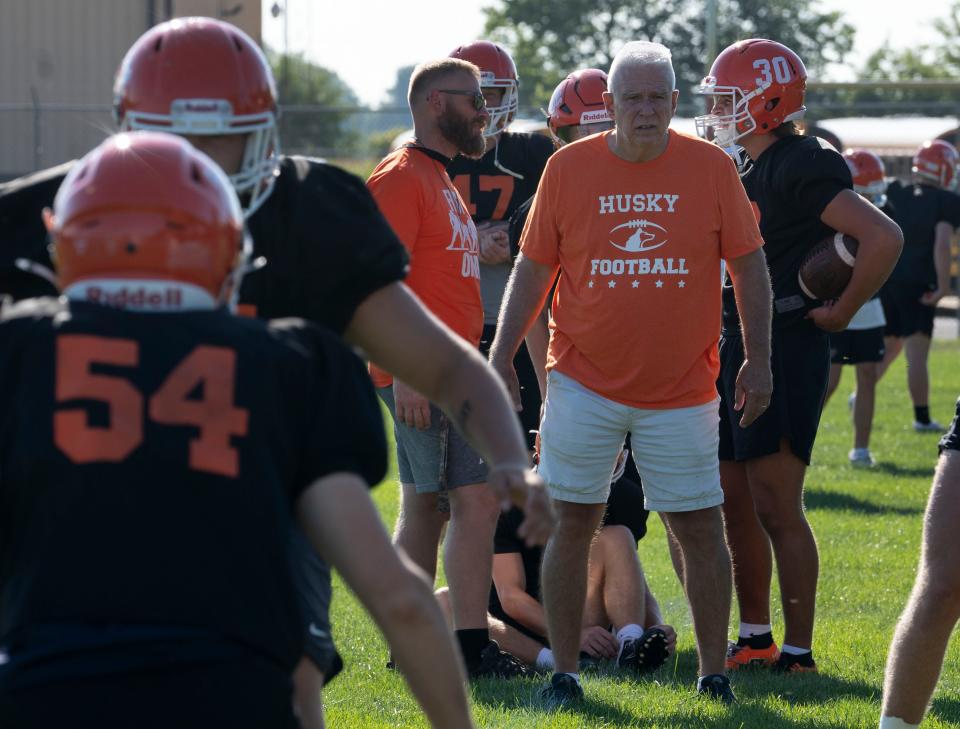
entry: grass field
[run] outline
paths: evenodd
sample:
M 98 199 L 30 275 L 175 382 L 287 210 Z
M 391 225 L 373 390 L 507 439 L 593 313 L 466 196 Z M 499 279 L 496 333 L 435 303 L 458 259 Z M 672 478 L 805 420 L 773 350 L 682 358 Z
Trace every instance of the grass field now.
M 922 516 L 937 455 L 935 435 L 914 433 L 902 356 L 881 383 L 871 448 L 879 463 L 875 470 L 854 470 L 846 463 L 853 432 L 845 402 L 854 382 L 852 368 L 847 368 L 837 396 L 827 405 L 807 481 L 806 507 L 820 546 L 821 570 L 815 650 L 821 673 L 777 678 L 765 672 L 742 673 L 732 677 L 740 702 L 731 708 L 696 699 L 694 692 L 696 665 L 689 614 L 669 562 L 662 524 L 652 517 L 650 533 L 640 544 L 641 559 L 667 621 L 676 626 L 679 636 L 677 658 L 642 682 L 610 672 L 585 678 L 587 702 L 582 710 L 557 714 L 542 713 L 535 698 L 544 679 L 509 682 L 484 681 L 472 687 L 473 712 L 480 727 L 575 727 L 726 728 L 781 727 L 804 729 L 876 728 L 878 719 L 883 667 L 894 624 L 905 602 L 915 574 Z M 427 727 L 401 677 L 383 667 L 388 653 L 383 639 L 341 582 L 336 585 L 333 617 L 334 632 L 348 667 L 325 694 L 330 727 Z M 943 422 L 950 420 L 960 388 L 960 341 L 937 341 L 931 359 L 931 413 Z M 924 728 L 960 727 L 960 641 L 954 641 L 947 655 L 944 673 Z M 392 527 L 397 507 L 395 472 L 374 493 L 386 523 Z M 778 606 L 774 613 L 775 636 L 782 641 L 782 623 Z

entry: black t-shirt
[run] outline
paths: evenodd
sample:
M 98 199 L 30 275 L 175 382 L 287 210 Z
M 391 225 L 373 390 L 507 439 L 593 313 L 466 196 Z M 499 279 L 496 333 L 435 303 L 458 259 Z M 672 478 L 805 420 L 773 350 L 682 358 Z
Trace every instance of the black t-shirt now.
M 894 270 L 888 280 L 893 285 L 901 284 L 935 286 L 937 281 L 934 259 L 935 229 L 938 222 L 946 222 L 955 227 L 960 226 L 960 195 L 926 184 L 912 184 L 904 185 L 897 180 L 888 185 L 887 196 L 897 211 L 897 220 L 903 232 L 904 244 L 900 257 Z
M 547 137 L 537 134 L 501 132 L 497 147 L 487 151 L 481 159 L 476 160 L 458 156 L 447 167 L 448 174 L 460 193 L 475 222 L 508 220 L 517 208 L 535 193 L 546 162 L 553 152 L 553 144 Z M 501 167 L 521 175 L 521 179 L 507 173 Z M 500 168 L 494 163 L 499 160 Z
M 0 314 L 0 643 L 11 658 L 0 670 L 0 689 L 79 675 L 175 665 L 183 661 L 228 660 L 240 651 L 257 653 L 288 672 L 301 654 L 302 625 L 287 560 L 292 503 L 315 479 L 340 471 L 356 473 L 368 483 L 380 482 L 386 471 L 386 442 L 375 394 L 361 361 L 332 334 L 295 319 L 266 323 L 215 310 L 177 313 L 137 313 L 49 298 L 20 302 Z
M 511 254 L 514 258 L 520 253 L 520 242 L 527 218 L 534 199 L 533 195 L 522 203 L 514 212 L 510 218 L 508 231 Z
M 790 136 L 778 140 L 761 154 L 752 166 L 741 178 L 749 198 L 759 210 L 759 226 L 764 242 L 763 248 L 770 272 L 774 298 L 773 328 L 782 328 L 802 322 L 807 312 L 820 304 L 805 297 L 799 287 L 798 274 L 803 257 L 814 245 L 835 232 L 819 219 L 829 203 L 844 189 L 852 189 L 852 177 L 843 157 L 816 137 Z M 732 284 L 728 276 L 723 288 L 723 329 L 725 334 L 738 334 L 740 326 Z
M 542 547 L 528 547 L 517 533 L 524 514 L 515 507 L 499 517 L 494 538 L 494 554 L 520 554 L 525 576 L 525 592 L 541 603 L 540 588 L 540 570 L 543 553 Z M 643 507 L 644 500 L 642 488 L 639 482 L 625 476 L 612 484 L 603 521 L 604 526 L 620 525 L 629 528 L 638 544 L 646 533 L 646 524 L 649 513 Z M 491 613 L 503 612 L 496 589 L 492 586 L 489 601 Z
M 240 294 L 241 311 L 263 318 L 302 317 L 342 334 L 358 306 L 369 294 L 405 276 L 408 256 L 361 180 L 337 167 L 302 157 L 283 157 L 271 195 L 246 223 L 253 240 L 254 256 L 265 256 L 268 264 L 264 268 L 245 277 Z M 42 278 L 13 270 L 16 257 L 26 257 L 50 267 L 46 232 L 41 219 L 41 209 L 52 205 L 57 189 L 70 168 L 67 164 L 0 186 L 0 294 L 11 294 L 15 299 L 56 293 Z

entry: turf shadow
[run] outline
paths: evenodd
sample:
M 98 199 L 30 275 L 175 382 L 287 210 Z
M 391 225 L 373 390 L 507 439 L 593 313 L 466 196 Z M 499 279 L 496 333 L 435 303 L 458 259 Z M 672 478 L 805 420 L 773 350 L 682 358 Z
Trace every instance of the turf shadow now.
M 907 477 L 925 477 L 928 479 L 932 479 L 934 473 L 936 460 L 937 460 L 935 446 L 931 453 L 931 465 L 926 467 L 905 467 L 892 461 L 878 461 L 872 470 L 889 475 Z
M 821 489 L 805 491 L 804 498 L 805 507 L 809 510 L 819 509 L 841 511 L 851 511 L 871 515 L 880 515 L 889 514 L 905 516 L 915 516 L 923 513 L 923 508 L 915 507 L 894 506 L 886 504 L 880 504 L 865 500 L 849 494 Z
M 474 703 L 496 708 L 535 710 L 544 710 L 540 693 L 550 680 L 548 676 L 535 681 L 517 680 L 506 681 L 494 679 L 486 679 L 474 682 L 471 687 L 472 699 Z M 638 718 L 619 707 L 599 699 L 590 692 L 588 687 L 583 703 L 565 711 L 582 717 L 586 720 L 592 720 L 600 726 L 635 726 Z

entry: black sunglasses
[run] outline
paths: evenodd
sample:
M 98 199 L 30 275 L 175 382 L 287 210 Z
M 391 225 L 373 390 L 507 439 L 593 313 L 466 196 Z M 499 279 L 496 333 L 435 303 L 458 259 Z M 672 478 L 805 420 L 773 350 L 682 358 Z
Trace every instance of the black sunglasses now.
M 482 93 L 478 91 L 447 89 L 437 89 L 437 91 L 444 93 L 472 97 L 474 109 L 479 111 L 484 108 L 486 104 L 485 99 Z

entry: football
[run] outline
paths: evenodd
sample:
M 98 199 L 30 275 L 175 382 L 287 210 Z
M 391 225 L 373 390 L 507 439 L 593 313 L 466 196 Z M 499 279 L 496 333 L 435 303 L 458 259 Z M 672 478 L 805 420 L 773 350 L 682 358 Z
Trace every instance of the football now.
M 850 281 L 858 247 L 858 240 L 839 232 L 815 245 L 807 254 L 802 261 L 798 276 L 799 284 L 804 294 L 811 299 L 824 301 L 838 298 Z

